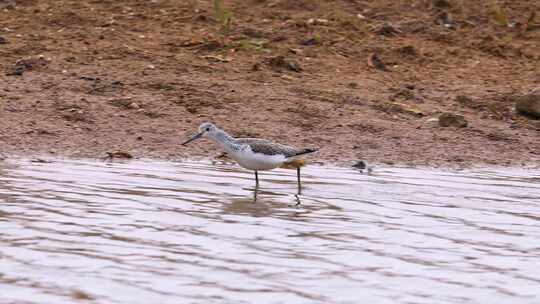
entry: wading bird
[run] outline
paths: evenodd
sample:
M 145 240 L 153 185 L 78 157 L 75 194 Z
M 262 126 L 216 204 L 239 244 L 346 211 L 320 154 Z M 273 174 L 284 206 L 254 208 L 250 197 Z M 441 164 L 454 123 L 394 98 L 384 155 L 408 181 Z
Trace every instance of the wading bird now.
M 297 168 L 298 193 L 301 193 L 300 167 L 304 165 L 304 161 L 296 157 L 317 151 L 317 149 L 301 148 L 297 148 L 276 143 L 270 141 L 265 139 L 251 138 L 235 138 L 211 123 L 204 123 L 199 126 L 199 131 L 181 145 L 185 145 L 205 135 L 220 145 L 223 150 L 242 167 L 251 170 L 255 172 L 256 187 L 259 187 L 258 171 L 269 170 L 280 167 Z

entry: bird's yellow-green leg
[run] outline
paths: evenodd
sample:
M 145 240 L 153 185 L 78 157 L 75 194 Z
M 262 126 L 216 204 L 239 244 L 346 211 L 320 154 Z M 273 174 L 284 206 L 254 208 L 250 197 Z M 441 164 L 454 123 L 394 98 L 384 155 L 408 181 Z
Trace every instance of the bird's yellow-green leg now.
M 259 171 L 255 170 L 255 175 L 256 183 L 256 187 L 260 186 L 259 185 L 258 172 Z
M 302 193 L 301 192 L 301 185 L 300 170 L 301 167 L 297 167 L 297 174 L 298 190 L 298 194 Z

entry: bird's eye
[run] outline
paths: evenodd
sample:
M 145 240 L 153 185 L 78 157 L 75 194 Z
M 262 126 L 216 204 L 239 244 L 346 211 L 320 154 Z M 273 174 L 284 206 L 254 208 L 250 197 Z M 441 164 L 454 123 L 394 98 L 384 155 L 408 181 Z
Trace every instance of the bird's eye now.
M 210 130 L 210 128 L 206 128 L 206 131 L 209 132 Z

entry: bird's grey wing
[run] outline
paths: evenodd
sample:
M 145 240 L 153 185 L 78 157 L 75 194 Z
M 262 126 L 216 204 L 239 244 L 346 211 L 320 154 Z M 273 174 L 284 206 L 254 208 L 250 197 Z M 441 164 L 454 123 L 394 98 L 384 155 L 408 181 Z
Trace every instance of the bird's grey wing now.
M 264 142 L 271 143 L 271 141 L 265 139 L 253 138 L 236 138 L 236 140 L 242 144 L 245 144 L 250 145 L 252 143 L 260 142 Z
M 285 154 L 277 147 L 278 145 L 274 143 L 269 140 L 254 138 L 240 138 L 236 140 L 242 144 L 244 144 L 250 146 L 251 150 L 255 153 L 260 153 L 268 155 Z
M 243 144 L 249 145 L 251 149 L 254 153 L 260 153 L 268 155 L 276 155 L 281 154 L 288 158 L 317 151 L 317 149 L 300 149 L 293 147 L 281 144 L 275 143 L 269 140 L 264 139 L 252 138 L 239 138 L 238 141 Z
M 264 140 L 258 140 L 254 141 L 250 141 L 248 144 L 254 153 L 261 153 L 267 155 L 283 155 L 287 158 L 295 156 L 299 154 L 302 154 L 302 150 L 290 146 L 274 143 L 270 141 Z
M 288 158 L 289 157 L 296 155 L 296 150 L 295 148 L 279 144 L 268 142 L 252 142 L 249 146 L 251 147 L 252 151 L 256 153 L 260 153 L 268 155 L 277 155 L 281 154 Z

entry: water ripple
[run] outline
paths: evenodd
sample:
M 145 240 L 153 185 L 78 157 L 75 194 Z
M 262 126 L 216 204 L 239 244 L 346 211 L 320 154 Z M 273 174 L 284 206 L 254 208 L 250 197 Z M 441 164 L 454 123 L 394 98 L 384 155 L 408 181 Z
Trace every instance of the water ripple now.
M 254 203 L 253 174 L 231 165 L 206 163 L 142 161 L 108 163 L 77 160 L 54 160 L 50 163 L 36 163 L 20 160 L 0 164 L 0 303 L 72 303 L 76 301 L 96 303 L 358 303 L 358 298 L 369 303 L 485 303 L 485 299 L 494 298 L 503 303 L 538 303 L 540 239 L 540 174 L 522 169 L 461 171 L 443 171 L 399 168 L 380 168 L 371 175 L 362 175 L 358 171 L 331 167 L 309 167 L 303 170 L 304 192 L 297 198 L 294 171 L 278 170 L 261 174 L 261 188 Z

